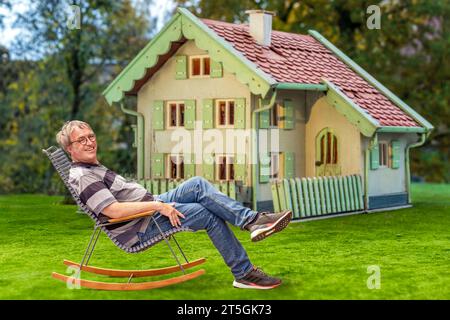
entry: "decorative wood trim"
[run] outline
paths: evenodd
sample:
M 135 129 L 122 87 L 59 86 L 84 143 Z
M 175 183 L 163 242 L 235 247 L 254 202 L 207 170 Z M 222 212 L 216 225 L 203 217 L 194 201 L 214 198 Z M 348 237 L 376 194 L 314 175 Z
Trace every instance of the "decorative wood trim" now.
M 398 133 L 422 133 L 426 132 L 426 129 L 421 127 L 379 127 L 377 130 L 377 132 L 381 132 Z
M 269 91 L 271 87 L 277 83 L 276 80 L 258 68 L 257 65 L 249 60 L 229 43 L 219 36 L 185 8 L 178 8 L 177 12 L 163 28 L 139 53 L 102 93 L 109 105 L 122 100 L 126 92 L 131 91 L 137 81 L 144 77 L 147 69 L 154 67 L 159 62 L 159 57 L 169 52 L 173 42 L 180 41 L 183 37 L 189 40 L 194 40 L 197 47 L 208 52 L 210 59 L 222 63 L 223 68 L 234 74 L 239 82 L 248 86 L 251 92 L 256 95 L 260 95 L 264 97 Z
M 181 24 L 181 14 L 177 12 L 162 29 L 138 54 L 125 68 L 110 84 L 102 93 L 109 105 L 111 105 L 115 102 L 119 102 L 124 96 L 125 92 L 130 91 L 134 85 L 136 80 L 143 78 L 146 72 L 146 69 L 150 68 L 157 64 L 159 57 L 167 53 L 170 49 L 171 43 L 180 40 L 182 37 Z
M 323 91 L 323 92 L 327 91 L 327 86 L 324 84 L 316 84 L 296 83 L 279 83 L 274 86 L 278 89 L 285 90 L 295 90 L 316 91 Z
M 362 134 L 368 137 L 371 137 L 379 126 L 378 121 L 374 119 L 364 110 L 350 99 L 340 90 L 328 80 L 324 79 L 324 81 L 327 85 L 329 90 L 327 92 L 326 99 L 329 104 L 336 108 L 336 110 L 347 118 L 349 122 L 356 126 L 360 130 Z

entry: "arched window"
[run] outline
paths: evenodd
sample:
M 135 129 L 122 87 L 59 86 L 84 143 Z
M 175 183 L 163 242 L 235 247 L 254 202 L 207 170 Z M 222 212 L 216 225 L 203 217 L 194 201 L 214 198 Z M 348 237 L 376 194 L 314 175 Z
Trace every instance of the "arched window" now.
M 338 140 L 336 136 L 330 128 L 325 128 L 318 134 L 317 139 L 318 143 L 318 147 L 316 150 L 316 160 L 322 164 L 338 164 Z
M 315 159 L 316 175 L 320 176 L 339 175 L 341 171 L 339 163 L 339 143 L 338 138 L 332 129 L 327 127 L 327 128 L 322 129 L 316 137 L 316 150 Z

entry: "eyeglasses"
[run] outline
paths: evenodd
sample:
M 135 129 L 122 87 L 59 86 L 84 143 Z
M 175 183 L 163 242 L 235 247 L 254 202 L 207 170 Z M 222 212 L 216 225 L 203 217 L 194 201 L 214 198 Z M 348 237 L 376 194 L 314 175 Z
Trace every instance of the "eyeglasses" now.
M 70 142 L 70 144 L 76 143 L 77 142 L 81 144 L 82 145 L 86 145 L 88 140 L 88 139 L 92 142 L 96 141 L 96 138 L 95 134 L 90 134 L 86 137 L 82 137 L 74 141 Z

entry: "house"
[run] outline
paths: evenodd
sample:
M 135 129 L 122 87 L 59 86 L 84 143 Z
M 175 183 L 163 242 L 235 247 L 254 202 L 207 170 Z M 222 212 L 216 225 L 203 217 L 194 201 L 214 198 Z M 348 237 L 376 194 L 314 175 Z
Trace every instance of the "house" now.
M 153 38 L 102 93 L 109 105 L 119 104 L 124 112 L 137 117 L 136 144 L 138 151 L 138 179 L 164 179 L 176 181 L 198 175 L 214 182 L 230 181 L 236 187 L 239 200 L 257 210 L 274 209 L 273 187 L 277 181 L 291 181 L 293 189 L 285 196 L 309 196 L 293 192 L 298 181 L 296 192 L 301 192 L 301 179 L 321 183 L 310 188 L 310 200 L 319 206 L 321 199 L 311 197 L 314 190 L 329 189 L 333 189 L 333 181 L 324 177 L 358 177 L 358 183 L 340 195 L 352 197 L 355 190 L 360 190 L 354 201 L 361 202 L 360 211 L 410 206 L 410 183 L 409 150 L 424 143 L 433 126 L 316 31 L 309 31 L 308 36 L 271 30 L 273 13 L 261 10 L 249 10 L 249 24 L 234 24 L 198 18 L 184 8 L 178 8 L 176 13 L 160 32 Z M 137 111 L 126 109 L 122 101 L 128 96 L 137 96 Z M 350 207 L 338 206 L 334 211 L 350 211 Z M 336 190 L 331 199 L 338 196 L 338 183 L 335 179 Z

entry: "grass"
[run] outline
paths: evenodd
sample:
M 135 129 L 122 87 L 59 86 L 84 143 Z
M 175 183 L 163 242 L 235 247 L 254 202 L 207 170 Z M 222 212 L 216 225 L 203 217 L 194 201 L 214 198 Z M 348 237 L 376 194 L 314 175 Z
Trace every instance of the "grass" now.
M 63 259 L 80 260 L 91 234 L 92 222 L 88 217 L 75 213 L 76 207 L 59 204 L 63 197 L 39 195 L 0 195 L 0 299 L 232 299 L 450 299 L 450 274 L 448 270 L 450 263 L 450 185 L 412 184 L 414 208 L 394 211 L 355 215 L 330 219 L 293 223 L 284 231 L 259 243 L 252 243 L 249 239 L 249 234 L 234 227 L 235 233 L 246 249 L 253 263 L 262 267 L 267 273 L 283 278 L 283 285 L 274 290 L 263 291 L 234 289 L 231 284 L 234 279 L 205 232 L 179 234 L 177 238 L 190 259 L 207 257 L 206 274 L 189 282 L 154 290 L 131 292 L 119 292 L 97 291 L 88 289 L 68 290 L 66 285 L 51 278 L 51 272 L 66 273 L 67 269 L 62 263 Z M 109 239 L 102 235 L 90 263 L 97 266 L 128 269 L 155 268 L 174 264 L 167 247 L 162 244 L 140 254 L 128 254 L 115 247 Z M 368 278 L 374 273 L 368 273 L 368 267 L 374 265 L 380 268 L 380 289 L 369 289 L 367 285 Z M 83 274 L 83 278 L 118 282 L 89 274 Z M 151 280 L 149 278 L 141 278 L 135 281 Z

